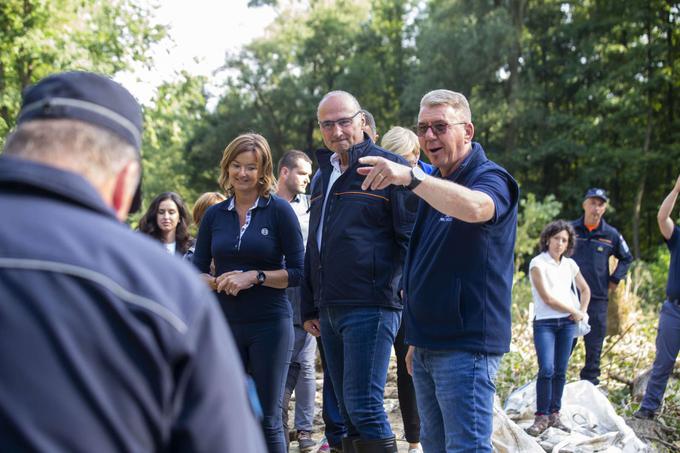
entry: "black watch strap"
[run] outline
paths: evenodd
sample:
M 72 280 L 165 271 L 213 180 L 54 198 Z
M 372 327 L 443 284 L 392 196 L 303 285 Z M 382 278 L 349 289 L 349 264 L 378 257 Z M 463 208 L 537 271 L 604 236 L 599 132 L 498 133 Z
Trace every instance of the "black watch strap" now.
M 405 187 L 409 190 L 414 190 L 423 180 L 426 175 L 421 168 L 416 165 L 416 166 L 412 168 L 410 173 L 411 177 L 411 182 Z

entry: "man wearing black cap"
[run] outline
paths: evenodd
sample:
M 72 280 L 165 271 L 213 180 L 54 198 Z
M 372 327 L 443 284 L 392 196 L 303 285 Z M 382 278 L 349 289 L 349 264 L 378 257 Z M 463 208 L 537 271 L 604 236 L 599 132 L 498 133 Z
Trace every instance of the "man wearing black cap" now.
M 0 451 L 87 451 L 108 452 L 131 451 L 265 451 L 261 434 L 247 399 L 245 379 L 230 333 L 210 292 L 181 260 L 170 259 L 157 244 L 123 225 L 140 180 L 141 108 L 125 88 L 103 76 L 78 71 L 49 76 L 26 91 L 15 131 L 8 137 L 0 163 L 0 212 L 4 213 L 0 228 L 0 364 Z
M 591 290 L 591 296 L 588 313 L 591 330 L 584 338 L 586 353 L 585 365 L 580 373 L 581 379 L 589 381 L 596 385 L 599 383 L 601 353 L 606 332 L 608 297 L 609 290 L 613 290 L 624 277 L 633 260 L 628 245 L 617 229 L 606 223 L 603 217 L 609 200 L 605 190 L 598 188 L 590 188 L 586 194 L 583 202 L 584 216 L 572 222 L 577 235 L 577 242 L 573 256 Z M 619 261 L 614 273 L 609 273 L 609 258 L 613 254 Z

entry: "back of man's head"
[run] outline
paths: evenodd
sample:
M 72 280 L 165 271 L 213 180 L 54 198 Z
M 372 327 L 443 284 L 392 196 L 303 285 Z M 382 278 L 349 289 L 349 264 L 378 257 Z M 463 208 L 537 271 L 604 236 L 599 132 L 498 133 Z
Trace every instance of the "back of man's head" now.
M 123 87 L 109 78 L 98 74 L 83 72 L 67 72 L 49 76 L 27 89 L 23 97 L 22 107 L 17 119 L 17 128 L 8 136 L 4 150 L 5 154 L 35 161 L 79 174 L 85 178 L 97 188 L 110 185 L 126 164 L 139 160 L 142 130 L 142 115 L 140 106 L 130 93 Z
M 421 98 L 420 108 L 427 107 L 432 107 L 442 105 L 450 106 L 461 118 L 460 119 L 467 122 L 471 122 L 471 110 L 467 99 L 463 94 L 445 89 L 438 89 L 429 92 Z
M 370 130 L 370 134 L 371 139 L 375 141 L 377 134 L 377 128 L 374 116 L 367 110 L 363 109 L 360 110 L 363 114 L 366 121 L 366 126 L 368 126 Z

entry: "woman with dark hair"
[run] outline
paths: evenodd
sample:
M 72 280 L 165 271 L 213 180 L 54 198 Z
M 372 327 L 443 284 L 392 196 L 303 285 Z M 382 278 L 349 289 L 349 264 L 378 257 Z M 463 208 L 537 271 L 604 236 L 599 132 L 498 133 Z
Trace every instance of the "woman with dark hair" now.
M 169 253 L 173 254 L 184 255 L 190 247 L 192 242 L 188 229 L 189 222 L 188 211 L 182 199 L 177 193 L 171 192 L 164 192 L 154 198 L 146 212 L 140 220 L 139 226 L 138 230 L 156 239 L 161 242 Z
M 574 250 L 576 234 L 571 224 L 563 220 L 557 220 L 547 225 L 540 235 L 539 246 L 541 253 L 530 261 L 530 276 L 535 315 L 533 323 L 534 333 L 534 340 L 539 368 L 536 385 L 537 406 L 533 425 L 526 430 L 531 436 L 538 436 L 550 426 L 569 432 L 569 428 L 560 419 L 561 400 L 566 379 L 567 364 L 570 356 L 577 323 L 585 316 L 590 298 L 590 290 L 575 261 L 569 257 Z M 576 294 L 574 286 L 580 291 L 580 301 Z
M 244 366 L 254 381 L 264 414 L 263 428 L 270 453 L 285 453 L 287 444 L 282 427 L 282 400 L 285 382 L 292 353 L 294 336 L 291 305 L 286 296 L 285 287 L 299 285 L 302 277 L 304 249 L 299 222 L 289 202 L 274 195 L 275 185 L 271 152 L 267 141 L 259 134 L 243 134 L 232 141 L 224 151 L 220 166 L 221 172 L 219 183 L 227 195 L 228 199 L 207 209 L 200 224 L 193 262 L 203 273 L 203 277 L 217 293 L 221 307 L 234 335 Z M 209 274 L 212 259 L 215 263 L 215 278 Z

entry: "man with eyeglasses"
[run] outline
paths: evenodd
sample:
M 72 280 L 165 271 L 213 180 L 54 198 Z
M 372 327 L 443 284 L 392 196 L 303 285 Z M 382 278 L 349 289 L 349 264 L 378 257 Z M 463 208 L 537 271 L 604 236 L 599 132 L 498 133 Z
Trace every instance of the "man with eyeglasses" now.
M 305 330 L 321 338 L 329 372 L 347 428 L 347 436 L 342 439 L 342 452 L 397 452 L 396 440 L 383 407 L 383 395 L 391 349 L 400 324 L 402 307 L 399 293 L 402 265 L 407 249 L 412 220 L 404 204 L 409 192 L 402 186 L 383 187 L 377 190 L 363 190 L 361 186 L 364 178 L 357 173 L 360 158 L 367 156 L 380 157 L 407 169 L 404 159 L 377 146 L 363 131 L 365 120 L 358 102 L 351 94 L 341 91 L 332 91 L 324 96 L 318 106 L 317 115 L 325 147 L 317 151 L 319 170 L 318 182 L 312 184 L 309 233 L 305 261 L 305 280 L 303 284 L 302 313 Z
M 362 158 L 359 172 L 366 177 L 361 188 L 368 190 L 379 190 L 392 186 L 405 186 L 421 199 L 404 268 L 406 342 L 409 346 L 407 365 L 413 377 L 421 423 L 421 442 L 425 452 L 492 451 L 494 380 L 502 355 L 509 350 L 511 331 L 511 292 L 519 190 L 517 183 L 507 171 L 487 158 L 481 144 L 472 141 L 474 132 L 468 100 L 461 94 L 447 90 L 435 90 L 426 94 L 421 101 L 416 130 L 420 145 L 436 169 L 430 177 L 417 166 L 405 169 L 385 159 L 373 157 Z

